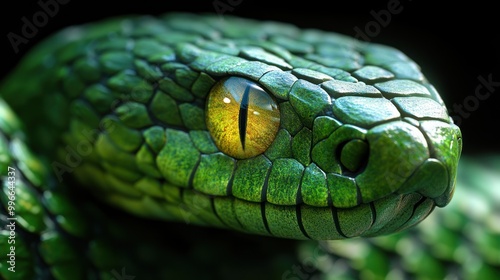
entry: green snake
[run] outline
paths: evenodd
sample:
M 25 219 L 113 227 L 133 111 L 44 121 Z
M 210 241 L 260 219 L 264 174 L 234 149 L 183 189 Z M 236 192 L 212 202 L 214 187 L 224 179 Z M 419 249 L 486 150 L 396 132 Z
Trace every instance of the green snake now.
M 492 277 L 500 272 L 498 215 L 487 219 L 489 209 L 470 210 L 460 204 L 469 199 L 498 209 L 499 196 L 483 182 L 467 181 L 460 168 L 476 169 L 498 187 L 500 163 L 497 157 L 486 158 L 486 168 L 462 155 L 462 137 L 438 92 L 421 72 L 418 64 L 394 47 L 364 42 L 343 35 L 314 29 L 303 30 L 285 23 L 263 22 L 227 16 L 172 13 L 159 17 L 142 16 L 117 18 L 65 29 L 36 45 L 0 85 L 0 165 L 3 183 L 0 273 L 4 279 L 214 279 L 256 279 L 366 278 L 415 277 L 426 279 L 457 276 L 471 279 Z

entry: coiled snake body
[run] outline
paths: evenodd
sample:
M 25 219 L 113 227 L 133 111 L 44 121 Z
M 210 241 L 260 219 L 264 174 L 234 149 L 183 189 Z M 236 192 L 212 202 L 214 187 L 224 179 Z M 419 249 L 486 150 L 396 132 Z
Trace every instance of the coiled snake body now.
M 174 238 L 161 241 L 153 232 L 135 241 L 132 233 L 141 234 L 127 226 L 127 220 L 154 219 L 172 228 L 179 222 L 244 233 L 242 238 L 306 240 L 336 240 L 315 264 L 309 275 L 338 273 L 383 276 L 392 271 L 386 253 L 394 251 L 397 246 L 389 241 L 414 231 L 407 231 L 428 217 L 432 222 L 442 218 L 434 210 L 435 206 L 443 207 L 452 201 L 462 146 L 460 130 L 452 121 L 439 94 L 422 73 L 416 63 L 396 49 L 318 30 L 302 30 L 290 25 L 228 17 L 223 20 L 209 15 L 169 14 L 159 18 L 139 17 L 121 18 L 65 29 L 38 45 L 1 85 L 1 117 L 0 160 L 2 171 L 10 171 L 4 181 L 2 220 L 7 226 L 15 216 L 15 272 L 9 269 L 8 256 L 2 252 L 1 275 L 7 279 L 55 278 L 59 279 L 116 278 L 126 273 L 153 278 L 174 277 L 186 265 L 204 261 L 173 250 L 177 262 L 160 260 Z M 498 246 L 479 251 L 478 266 L 466 275 L 498 273 Z M 286 260 L 269 269 L 269 276 L 293 277 L 299 273 L 287 269 L 293 262 Z M 469 260 L 454 249 L 430 260 L 456 263 Z M 398 263 L 402 274 L 421 273 L 413 268 L 426 258 Z M 384 263 L 375 266 L 354 264 L 367 251 Z M 417 242 L 436 242 L 445 234 L 425 232 L 416 234 Z M 324 258 L 336 259 L 346 262 L 343 271 L 324 267 Z M 435 265 L 433 273 L 462 275 L 462 271 Z M 460 216 L 463 212 L 446 208 L 437 210 L 443 215 Z M 357 238 L 390 235 L 371 245 L 366 240 Z M 3 230 L 0 242 L 8 247 L 10 230 Z M 121 217 L 116 208 L 140 217 Z M 15 209 L 8 208 L 11 197 L 15 195 Z M 202 248 L 202 241 L 186 239 Z M 207 248 L 214 255 L 231 257 Z M 93 201 L 89 193 L 101 202 Z M 223 272 L 213 278 L 223 278 Z

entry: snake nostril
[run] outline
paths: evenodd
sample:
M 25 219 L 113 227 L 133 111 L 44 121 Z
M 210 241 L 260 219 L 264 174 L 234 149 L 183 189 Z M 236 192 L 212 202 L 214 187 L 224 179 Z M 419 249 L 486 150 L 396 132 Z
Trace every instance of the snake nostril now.
M 340 146 L 340 161 L 343 171 L 349 173 L 357 173 L 361 171 L 366 165 L 368 161 L 368 155 L 369 151 L 368 144 L 363 140 L 359 139 L 355 139 L 345 143 L 341 148 Z

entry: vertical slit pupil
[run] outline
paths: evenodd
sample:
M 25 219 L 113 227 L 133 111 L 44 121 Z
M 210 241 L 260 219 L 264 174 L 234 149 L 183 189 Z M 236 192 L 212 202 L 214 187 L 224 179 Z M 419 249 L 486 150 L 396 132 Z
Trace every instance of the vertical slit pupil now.
M 242 97 L 240 105 L 239 116 L 238 123 L 239 121 L 239 132 L 240 140 L 243 150 L 245 149 L 245 142 L 247 125 L 249 96 L 250 86 L 247 86 Z

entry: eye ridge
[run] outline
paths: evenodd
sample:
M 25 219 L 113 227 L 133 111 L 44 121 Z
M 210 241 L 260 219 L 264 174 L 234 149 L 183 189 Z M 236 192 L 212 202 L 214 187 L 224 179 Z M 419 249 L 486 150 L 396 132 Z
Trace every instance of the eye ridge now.
M 246 129 L 247 129 L 248 107 L 250 91 L 250 87 L 251 86 L 247 85 L 244 92 L 240 105 L 239 113 L 238 117 L 239 131 L 240 140 L 243 150 L 245 150 Z

